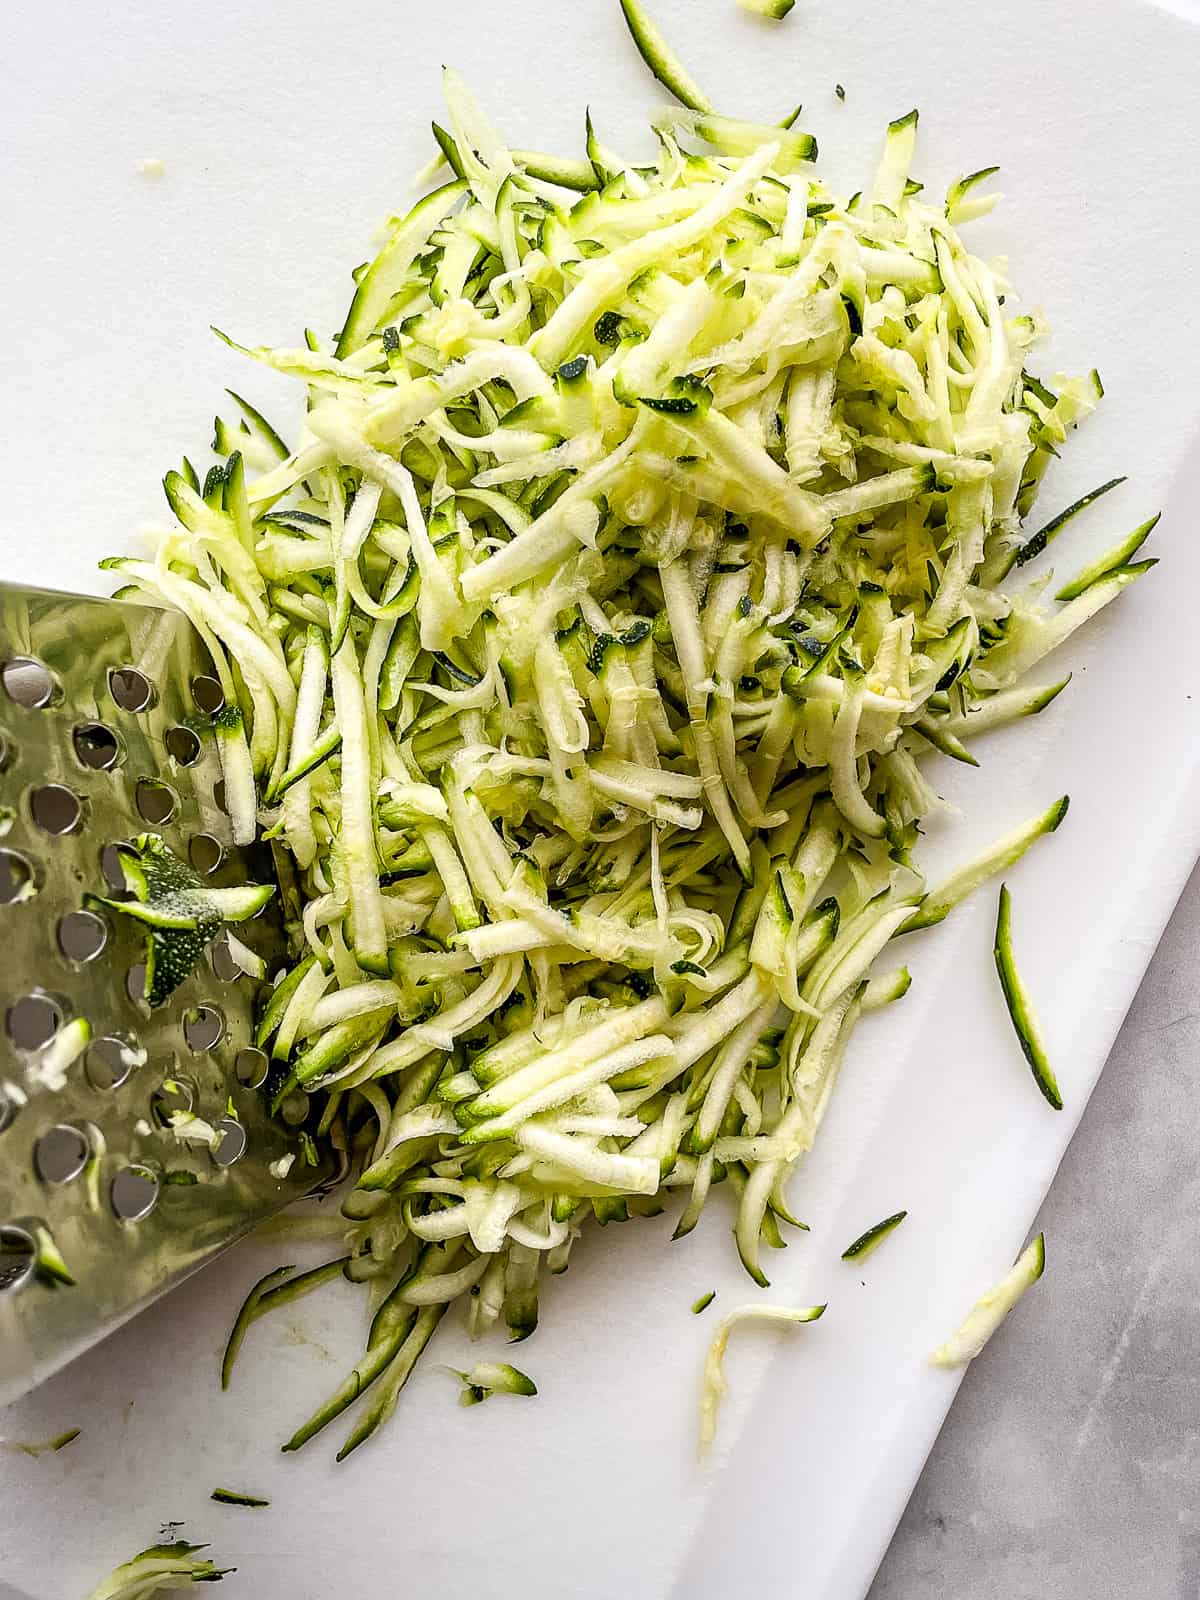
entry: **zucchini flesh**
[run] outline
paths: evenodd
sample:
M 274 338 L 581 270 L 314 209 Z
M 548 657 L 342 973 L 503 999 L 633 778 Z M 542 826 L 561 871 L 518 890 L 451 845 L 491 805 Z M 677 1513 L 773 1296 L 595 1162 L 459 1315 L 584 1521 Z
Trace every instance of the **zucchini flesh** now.
M 479 1362 L 469 1371 L 452 1370 L 462 1384 L 458 1403 L 464 1407 L 476 1405 L 496 1394 L 506 1394 L 526 1397 L 535 1396 L 539 1392 L 533 1380 L 509 1363 Z
M 931 1360 L 935 1365 L 952 1368 L 964 1366 L 978 1355 L 1026 1290 L 1042 1276 L 1045 1268 L 1045 1234 L 1039 1234 L 1020 1256 L 1010 1271 L 997 1285 L 982 1296 L 953 1335 L 933 1353 Z
M 1043 812 L 1011 832 L 959 869 L 926 896 L 919 907 L 904 924 L 901 931 L 906 932 L 934 925 L 944 919 L 952 909 L 989 878 L 1013 864 L 1039 839 L 1057 830 L 1068 811 L 1069 797 L 1063 796 Z
M 1077 598 L 1112 573 L 1127 568 L 1136 554 L 1159 522 L 1161 514 L 1157 513 L 1137 527 L 1122 541 L 1083 568 L 1077 577 L 1057 591 L 1055 598 L 1062 603 Z
M 236 1568 L 218 1568 L 212 1560 L 198 1555 L 206 1547 L 181 1540 L 149 1547 L 118 1567 L 90 1593 L 87 1600 L 148 1600 L 155 1594 L 190 1586 L 195 1583 L 212 1583 L 220 1581 Z
M 745 1321 L 781 1322 L 792 1324 L 807 1324 L 819 1320 L 827 1309 L 825 1304 L 797 1308 L 768 1304 L 748 1304 L 736 1308 L 724 1317 L 710 1343 L 705 1362 L 700 1411 L 700 1449 L 705 1451 L 715 1439 L 719 1402 L 728 1389 L 723 1370 L 723 1362 L 730 1335 L 735 1327 Z

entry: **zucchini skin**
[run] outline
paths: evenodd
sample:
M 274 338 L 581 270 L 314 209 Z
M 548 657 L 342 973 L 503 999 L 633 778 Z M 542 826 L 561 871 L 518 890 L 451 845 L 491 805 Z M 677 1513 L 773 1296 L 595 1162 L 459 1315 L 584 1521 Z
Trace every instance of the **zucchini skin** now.
M 907 1210 L 901 1210 L 875 1224 L 856 1239 L 842 1253 L 841 1260 L 850 1262 L 863 1259 L 873 1252 L 906 1218 L 908 1214 Z
M 994 946 L 994 958 L 1006 1005 L 1023 1054 L 1030 1068 L 1039 1090 L 1052 1109 L 1063 1110 L 1063 1100 L 1024 984 L 1016 968 L 1012 944 L 1011 917 L 1011 898 L 1007 885 L 1001 885 Z
M 661 32 L 640 0 L 620 0 L 621 8 L 633 41 L 649 70 L 682 104 L 697 112 L 714 113 L 716 107 L 683 66 L 670 48 Z

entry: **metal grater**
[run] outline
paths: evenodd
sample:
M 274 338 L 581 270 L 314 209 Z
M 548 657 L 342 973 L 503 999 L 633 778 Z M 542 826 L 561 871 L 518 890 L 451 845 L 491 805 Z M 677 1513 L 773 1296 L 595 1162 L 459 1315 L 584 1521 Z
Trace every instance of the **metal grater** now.
M 151 829 L 215 884 L 274 880 L 270 854 L 233 848 L 211 720 L 222 707 L 221 690 L 199 636 L 182 615 L 145 606 L 0 585 L 0 1020 L 0 1404 L 27 1390 L 223 1249 L 255 1223 L 300 1196 L 320 1175 L 296 1159 L 284 1180 L 270 1173 L 269 1163 L 296 1151 L 297 1138 L 268 1117 L 261 1087 L 269 1062 L 252 1044 L 252 1017 L 259 984 L 241 974 L 220 934 L 203 963 L 166 1004 L 153 1012 L 140 1000 L 142 936 L 130 919 L 83 908 L 84 895 L 122 889 L 114 844 Z M 92 1026 L 92 1042 L 55 1092 L 37 1078 L 38 1051 L 62 1025 L 83 1016 Z M 284 947 L 279 921 L 269 911 L 237 931 L 274 971 Z M 225 1132 L 217 1149 L 180 1142 L 165 1121 L 172 1110 L 190 1110 Z M 56 1244 L 75 1284 L 56 1281 L 41 1245 Z

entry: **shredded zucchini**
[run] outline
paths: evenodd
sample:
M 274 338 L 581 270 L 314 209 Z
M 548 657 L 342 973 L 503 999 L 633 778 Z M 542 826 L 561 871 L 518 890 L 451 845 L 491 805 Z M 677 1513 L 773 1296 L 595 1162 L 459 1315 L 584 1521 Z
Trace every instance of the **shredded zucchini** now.
M 508 1363 L 479 1362 L 469 1371 L 450 1369 L 462 1384 L 458 1403 L 465 1407 L 476 1405 L 496 1394 L 504 1394 L 527 1397 L 538 1394 L 537 1386 L 532 1379 Z
M 908 1214 L 906 1210 L 902 1210 L 873 1225 L 851 1243 L 842 1253 L 842 1261 L 861 1261 L 874 1252 L 906 1218 Z
M 1039 1234 L 1022 1254 L 1006 1276 L 979 1299 L 956 1332 L 932 1354 L 931 1359 L 935 1365 L 954 1368 L 966 1365 L 979 1354 L 1026 1290 L 1042 1276 L 1045 1268 L 1045 1243 L 1043 1234 Z
M 151 1546 L 118 1567 L 90 1593 L 88 1600 L 152 1600 L 159 1594 L 184 1588 L 196 1583 L 217 1583 L 235 1568 L 219 1569 L 213 1561 L 197 1554 L 206 1547 L 181 1541 Z
M 83 1054 L 92 1040 L 92 1027 L 87 1018 L 77 1017 L 65 1024 L 31 1057 L 26 1070 L 29 1080 L 53 1092 L 59 1092 L 66 1086 L 68 1071 Z
M 641 0 L 620 0 L 620 4 L 633 41 L 650 71 L 684 105 L 698 111 L 712 112 L 715 108 L 680 61 Z
M 82 1429 L 75 1427 L 45 1440 L 39 1441 L 0 1440 L 0 1444 L 13 1451 L 35 1458 L 51 1453 L 56 1453 L 70 1444 L 80 1435 Z
M 119 848 L 118 856 L 127 895 L 125 899 L 88 895 L 87 902 L 134 919 L 145 928 L 145 968 L 144 999 L 152 1006 L 159 1006 L 186 980 L 223 924 L 242 922 L 259 913 L 276 892 L 272 886 L 253 885 L 219 888 L 208 885 L 155 833 L 144 833 Z M 238 964 L 253 971 L 257 959 L 239 943 L 236 949 L 244 953 Z
M 748 1304 L 736 1308 L 724 1317 L 711 1341 L 705 1360 L 700 1412 L 700 1445 L 703 1452 L 715 1439 L 719 1404 L 728 1388 L 723 1371 L 723 1360 L 730 1335 L 734 1327 L 746 1320 L 773 1321 L 797 1324 L 810 1323 L 820 1319 L 827 1307 L 823 1304 L 802 1308 L 793 1308 L 770 1304 Z
M 586 161 L 509 150 L 456 73 L 446 74 L 447 120 L 436 136 L 455 177 L 391 224 L 336 337 L 243 353 L 298 380 L 307 406 L 290 448 L 248 403 L 214 432 L 219 460 L 202 494 L 182 472 L 166 480 L 180 529 L 159 539 L 151 560 L 113 562 L 134 592 L 184 608 L 209 641 L 227 699 L 216 729 L 238 836 L 268 832 L 286 873 L 292 963 L 267 996 L 255 1038 L 274 1060 L 265 1093 L 299 1131 L 306 1160 L 324 1137 L 353 1177 L 343 1204 L 350 1258 L 302 1278 L 256 1285 L 231 1336 L 224 1377 L 253 1318 L 332 1275 L 367 1285 L 374 1318 L 363 1359 L 287 1444 L 294 1450 L 362 1399 L 344 1456 L 386 1421 L 448 1305 L 465 1301 L 472 1331 L 533 1332 L 544 1275 L 563 1272 L 580 1231 L 682 1204 L 677 1238 L 694 1227 L 716 1188 L 733 1194 L 740 1259 L 763 1285 L 762 1246 L 782 1247 L 789 1176 L 816 1139 L 858 1017 L 905 994 L 906 968 L 873 969 L 897 934 L 934 923 L 1063 819 L 1062 799 L 929 891 L 916 857 L 919 834 L 946 813 L 927 767 L 938 751 L 973 762 L 964 739 L 1043 709 L 1058 692 L 1023 676 L 1146 568 L 1122 554 L 1061 610 L 1034 588 L 1003 589 L 1046 468 L 1101 392 L 1094 377 L 1045 383 L 1031 372 L 1043 322 L 1018 310 L 1002 267 L 973 254 L 957 231 L 978 173 L 937 204 L 913 177 L 917 113 L 893 121 L 866 202 L 836 195 L 814 169 L 815 141 L 795 127 L 722 118 L 674 60 L 638 0 L 622 0 L 637 46 L 686 108 L 656 118 L 657 156 L 633 166 L 587 128 Z
M 218 1487 L 211 1492 L 210 1497 L 212 1501 L 231 1506 L 259 1509 L 269 1507 L 271 1502 L 267 1499 L 250 1494 Z

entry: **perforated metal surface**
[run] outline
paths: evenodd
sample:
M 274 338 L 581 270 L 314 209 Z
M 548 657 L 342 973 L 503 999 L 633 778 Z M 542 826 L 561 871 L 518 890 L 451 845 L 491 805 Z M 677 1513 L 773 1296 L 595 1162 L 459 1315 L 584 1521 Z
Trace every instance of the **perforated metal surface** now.
M 272 1176 L 268 1164 L 296 1148 L 296 1138 L 268 1119 L 260 1088 L 268 1063 L 250 1044 L 257 984 L 242 976 L 218 938 L 199 969 L 164 1006 L 152 1013 L 141 999 L 141 937 L 130 919 L 84 907 L 84 896 L 120 887 L 111 846 L 151 828 L 219 885 L 269 878 L 272 861 L 235 850 L 220 802 L 220 771 L 211 728 L 213 679 L 199 639 L 183 617 L 149 607 L 0 587 L 0 1163 L 0 1403 L 21 1393 L 313 1183 L 317 1174 L 296 1164 L 288 1181 Z M 45 1069 L 63 1029 L 80 1019 L 90 1024 L 93 1042 L 58 1075 Z M 270 913 L 239 929 L 239 936 L 275 969 L 282 946 Z M 218 1146 L 180 1140 L 168 1118 L 189 1110 L 223 1135 Z M 74 1283 L 55 1277 L 53 1246 Z

